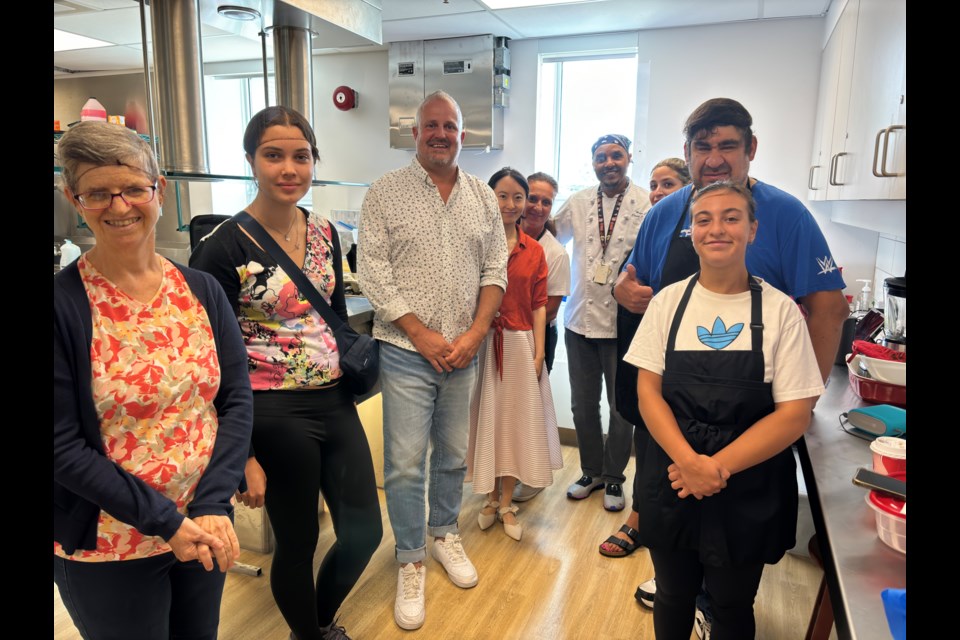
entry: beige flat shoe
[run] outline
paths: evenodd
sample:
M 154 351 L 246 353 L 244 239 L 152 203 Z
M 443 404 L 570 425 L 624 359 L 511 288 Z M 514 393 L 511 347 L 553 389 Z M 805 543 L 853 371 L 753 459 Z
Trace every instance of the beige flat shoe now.
M 517 541 L 520 541 L 522 536 L 522 527 L 519 523 L 511 524 L 506 523 L 503 519 L 503 516 L 508 513 L 516 515 L 520 508 L 514 504 L 509 507 L 499 508 L 497 512 L 497 516 L 503 524 L 504 531 L 508 536 Z
M 486 501 L 478 515 L 478 523 L 481 530 L 485 530 L 492 526 L 497 519 L 497 510 L 500 506 L 499 502 L 495 501 Z M 483 512 L 483 510 L 488 508 L 492 508 L 496 511 L 488 514 Z

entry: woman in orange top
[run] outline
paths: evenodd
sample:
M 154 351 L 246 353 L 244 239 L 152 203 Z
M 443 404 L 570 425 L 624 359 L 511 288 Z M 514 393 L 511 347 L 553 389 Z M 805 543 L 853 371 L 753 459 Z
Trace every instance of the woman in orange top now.
M 471 405 L 471 424 L 467 463 L 467 481 L 472 480 L 475 492 L 488 496 L 478 518 L 480 529 L 489 528 L 499 517 L 507 534 L 516 540 L 521 540 L 522 528 L 515 517 L 519 507 L 510 504 L 517 479 L 530 487 L 545 487 L 553 483 L 552 471 L 562 467 L 556 420 L 549 380 L 544 370 L 547 290 L 547 266 L 542 247 L 519 228 L 519 219 L 525 208 L 529 187 L 521 173 L 505 167 L 493 175 L 489 182 L 498 199 L 509 251 L 507 288 L 500 308 L 480 352 L 478 383 Z

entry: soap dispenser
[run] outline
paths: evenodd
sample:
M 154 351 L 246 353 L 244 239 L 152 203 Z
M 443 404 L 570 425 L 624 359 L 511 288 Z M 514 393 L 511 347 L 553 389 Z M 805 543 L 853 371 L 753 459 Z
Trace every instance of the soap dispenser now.
M 871 295 L 872 291 L 870 285 L 872 280 L 868 279 L 858 279 L 857 282 L 862 282 L 864 285 L 857 299 L 855 312 L 867 312 L 871 307 Z

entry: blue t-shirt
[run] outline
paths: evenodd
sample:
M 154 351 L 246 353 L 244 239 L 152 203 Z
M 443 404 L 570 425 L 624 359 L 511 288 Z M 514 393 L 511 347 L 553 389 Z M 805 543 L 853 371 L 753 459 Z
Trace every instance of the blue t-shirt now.
M 746 266 L 750 273 L 763 279 L 779 290 L 796 299 L 815 292 L 844 289 L 845 285 L 824 237 L 813 216 L 797 198 L 770 185 L 757 181 L 751 188 L 756 204 L 756 214 L 759 224 L 754 243 L 746 249 Z M 634 264 L 638 279 L 658 292 L 663 268 L 669 246 L 684 207 L 690 198 L 692 185 L 688 185 L 664 198 L 649 211 L 639 231 L 633 251 L 625 264 Z M 680 233 L 689 234 L 690 225 L 688 218 Z

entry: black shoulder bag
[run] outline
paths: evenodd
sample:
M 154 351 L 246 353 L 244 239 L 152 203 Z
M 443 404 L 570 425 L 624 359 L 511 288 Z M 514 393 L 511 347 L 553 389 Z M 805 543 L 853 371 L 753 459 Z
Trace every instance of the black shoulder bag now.
M 278 264 L 287 274 L 298 288 L 333 331 L 339 352 L 340 366 L 347 388 L 355 395 L 363 395 L 373 388 L 379 378 L 379 343 L 369 335 L 359 334 L 338 316 L 302 271 L 259 223 L 247 211 L 242 211 L 235 216 L 239 225 L 248 232 Z M 338 259 L 338 255 L 334 255 L 334 260 Z

